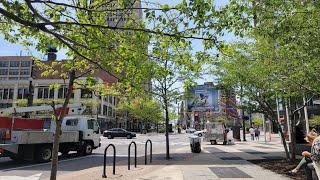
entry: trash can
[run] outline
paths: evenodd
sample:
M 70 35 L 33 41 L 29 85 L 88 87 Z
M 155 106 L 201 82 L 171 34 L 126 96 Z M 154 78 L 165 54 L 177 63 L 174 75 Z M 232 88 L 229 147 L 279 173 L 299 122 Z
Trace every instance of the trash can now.
M 190 142 L 191 152 L 196 153 L 200 153 L 201 151 L 201 138 L 197 136 L 193 135 L 188 138 L 190 138 Z

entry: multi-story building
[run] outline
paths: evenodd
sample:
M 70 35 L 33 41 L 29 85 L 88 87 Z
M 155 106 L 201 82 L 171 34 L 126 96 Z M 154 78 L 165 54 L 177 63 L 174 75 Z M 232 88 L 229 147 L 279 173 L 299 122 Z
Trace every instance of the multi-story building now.
M 4 57 L 0 57 L 0 108 L 5 108 L 15 106 L 21 106 L 21 104 L 26 104 L 30 86 L 30 80 L 32 83 L 33 95 L 33 105 L 40 105 L 45 103 L 45 101 L 50 102 L 54 100 L 58 102 L 66 97 L 68 81 L 62 79 L 59 75 L 41 76 L 42 71 L 37 66 L 33 65 L 33 58 L 29 56 L 6 56 Z M 101 121 L 101 125 L 105 128 L 117 127 L 115 108 L 117 102 L 117 98 L 113 96 L 100 96 L 96 93 L 84 88 L 74 89 L 71 101 L 71 103 L 82 103 L 87 107 L 86 114 L 88 115 L 97 116 Z M 102 70 L 96 70 L 93 75 L 98 82 L 104 84 L 117 83 L 118 79 L 112 74 Z M 48 87 L 54 83 L 60 84 L 59 89 L 52 89 Z M 54 61 L 45 61 L 42 63 L 49 64 Z M 56 67 L 61 71 L 61 67 Z M 60 61 L 62 65 L 64 61 Z M 80 77 L 84 79 L 87 77 Z
M 234 94 L 222 89 L 219 89 L 214 86 L 212 82 L 207 82 L 202 85 L 198 85 L 194 87 L 190 88 L 189 95 L 189 97 L 184 104 L 186 104 L 185 112 L 186 112 L 184 117 L 185 121 L 182 123 L 189 127 L 193 127 L 197 129 L 204 128 L 206 122 L 208 118 L 212 118 L 220 116 L 224 116 L 229 120 L 228 124 L 234 125 L 236 119 L 238 119 L 238 113 L 235 107 L 236 105 L 236 99 Z

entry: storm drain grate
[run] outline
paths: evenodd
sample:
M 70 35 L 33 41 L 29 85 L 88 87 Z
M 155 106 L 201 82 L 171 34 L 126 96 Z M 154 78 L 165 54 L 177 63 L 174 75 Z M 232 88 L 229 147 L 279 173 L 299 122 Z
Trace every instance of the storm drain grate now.
M 263 149 L 274 149 L 276 148 L 264 146 L 252 146 L 255 147 Z
M 268 153 L 256 151 L 250 151 L 252 152 L 247 152 L 245 153 L 254 154 L 268 154 Z
M 216 175 L 220 178 L 252 178 L 252 177 L 239 169 L 235 167 L 209 167 L 210 170 Z
M 284 157 L 278 156 L 263 156 L 263 158 L 273 160 L 279 160 L 284 159 Z
M 220 159 L 225 160 L 244 160 L 242 158 L 238 157 L 220 157 Z
M 243 152 L 251 154 L 268 154 L 268 153 L 257 151 L 249 149 L 238 149 L 241 150 Z

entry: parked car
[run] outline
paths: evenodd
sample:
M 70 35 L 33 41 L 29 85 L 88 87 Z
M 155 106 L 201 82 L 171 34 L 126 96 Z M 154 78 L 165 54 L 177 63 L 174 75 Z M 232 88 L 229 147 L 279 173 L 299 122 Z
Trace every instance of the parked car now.
M 192 133 L 196 132 L 196 129 L 192 128 L 188 128 L 187 130 L 186 128 L 186 133 Z
M 103 132 L 103 136 L 106 137 L 108 137 L 108 139 L 111 139 L 115 137 L 127 137 L 127 139 L 132 139 L 130 138 L 136 137 L 136 134 L 128 131 L 124 129 L 120 128 L 111 128 L 113 129 L 106 130 Z
M 201 137 L 205 135 L 206 135 L 207 131 L 208 130 L 199 130 L 201 131 L 197 131 L 192 134 L 199 136 L 200 137 Z

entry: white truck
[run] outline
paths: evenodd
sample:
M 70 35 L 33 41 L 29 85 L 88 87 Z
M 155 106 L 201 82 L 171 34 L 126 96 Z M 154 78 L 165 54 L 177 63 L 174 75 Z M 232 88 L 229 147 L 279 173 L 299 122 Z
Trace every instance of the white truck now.
M 2 127 L 0 122 L 0 128 L 5 133 L 0 134 L 0 156 L 8 156 L 13 159 L 34 160 L 38 162 L 43 162 L 50 161 L 52 154 L 52 150 L 55 128 L 55 121 L 49 121 L 50 127 L 39 129 L 33 129 L 32 124 L 26 121 L 37 121 L 34 119 L 24 119 L 12 117 L 11 128 Z M 70 151 L 77 151 L 78 154 L 85 155 L 91 154 L 92 150 L 100 146 L 100 130 L 96 119 L 78 115 L 74 115 L 78 112 L 83 112 L 83 107 L 75 107 L 73 108 L 69 108 L 69 114 L 74 114 L 71 116 L 66 116 L 62 122 L 62 130 L 60 139 L 59 152 L 66 154 Z M 16 111 L 22 112 L 22 110 L 17 108 Z M 39 107 L 39 109 L 46 109 L 42 107 Z M 15 126 L 24 126 L 23 128 Z M 1 123 L 1 116 L 0 121 Z
M 232 134 L 230 138 L 231 131 L 230 133 L 230 131 L 225 125 L 223 122 L 207 122 L 206 125 L 207 132 L 206 135 L 205 140 L 211 143 L 212 144 L 217 144 L 218 142 L 222 142 L 224 146 L 225 145 L 228 143 L 230 144 L 234 143 L 233 142 Z

